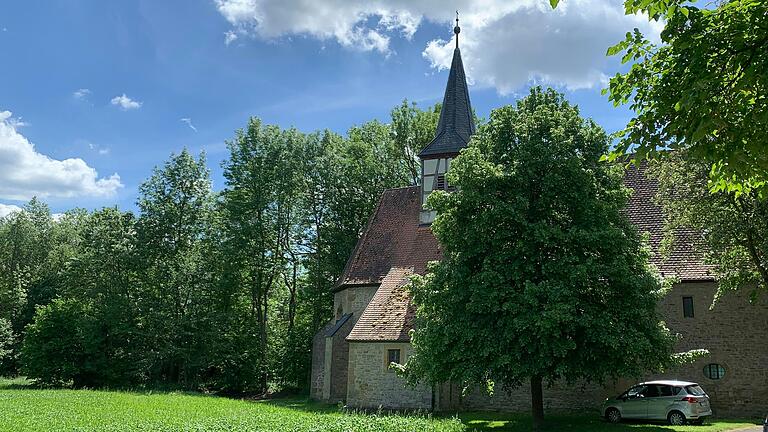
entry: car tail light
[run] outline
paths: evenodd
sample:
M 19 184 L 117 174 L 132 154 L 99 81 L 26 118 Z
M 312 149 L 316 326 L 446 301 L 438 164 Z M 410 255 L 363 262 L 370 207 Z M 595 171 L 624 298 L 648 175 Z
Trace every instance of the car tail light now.
M 697 403 L 700 401 L 695 397 L 690 396 L 686 396 L 681 399 L 681 401 L 685 401 L 692 404 Z

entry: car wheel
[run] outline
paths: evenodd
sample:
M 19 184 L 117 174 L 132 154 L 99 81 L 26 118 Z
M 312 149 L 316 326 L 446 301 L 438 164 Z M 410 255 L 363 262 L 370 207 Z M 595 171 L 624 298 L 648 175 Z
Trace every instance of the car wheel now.
M 668 416 L 668 421 L 670 425 L 676 425 L 674 426 L 684 425 L 686 420 L 684 415 L 681 412 L 677 411 L 672 411 Z
M 613 408 L 609 408 L 606 412 L 605 417 L 609 423 L 620 423 L 621 421 L 621 414 L 618 410 L 618 409 Z

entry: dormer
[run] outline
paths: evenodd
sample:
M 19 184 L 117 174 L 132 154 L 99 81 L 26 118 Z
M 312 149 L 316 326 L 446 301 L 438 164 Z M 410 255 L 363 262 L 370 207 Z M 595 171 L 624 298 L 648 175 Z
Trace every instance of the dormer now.
M 421 194 L 422 210 L 420 214 L 420 223 L 425 225 L 434 222 L 435 212 L 425 207 L 427 198 L 433 190 L 452 190 L 445 177 L 450 167 L 451 160 L 459 154 L 460 150 L 468 145 L 471 136 L 475 131 L 474 117 L 472 111 L 466 79 L 458 43 L 458 38 L 460 30 L 457 17 L 457 24 L 454 30 L 456 37 L 456 47 L 454 52 L 435 137 L 418 155 L 421 161 L 422 187 Z

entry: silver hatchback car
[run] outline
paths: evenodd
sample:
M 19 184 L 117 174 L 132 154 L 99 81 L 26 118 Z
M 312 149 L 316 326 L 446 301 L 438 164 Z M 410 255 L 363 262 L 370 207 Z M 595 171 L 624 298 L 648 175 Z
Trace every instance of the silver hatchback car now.
M 712 415 L 709 398 L 702 388 L 696 383 L 691 382 L 659 380 L 641 383 L 634 386 L 616 398 L 610 398 L 605 401 L 602 408 L 602 413 L 609 422 L 617 423 L 624 419 L 666 420 L 673 425 L 681 425 L 687 422 L 696 424 L 702 422 L 705 417 Z

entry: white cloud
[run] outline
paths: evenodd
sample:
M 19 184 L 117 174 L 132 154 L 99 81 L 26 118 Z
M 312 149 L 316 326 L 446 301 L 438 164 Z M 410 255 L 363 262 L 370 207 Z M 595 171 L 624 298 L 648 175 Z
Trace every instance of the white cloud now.
M 100 155 L 105 155 L 109 154 L 110 150 L 110 149 L 106 147 L 102 147 L 90 142 L 87 142 L 89 149 L 90 149 L 94 151 Z
M 87 98 L 91 93 L 90 89 L 85 88 L 81 88 L 73 92 L 73 96 L 75 99 L 82 100 Z
M 15 205 L 8 205 L 0 203 L 0 219 L 4 218 L 5 217 L 14 212 L 22 211 L 20 207 Z
M 225 45 L 229 45 L 233 42 L 238 39 L 238 34 L 234 31 L 228 31 L 224 33 L 225 37 Z
M 451 35 L 455 10 L 461 11 L 461 26 L 460 43 L 468 75 L 477 85 L 494 87 L 501 93 L 509 93 L 531 82 L 562 86 L 569 89 L 588 88 L 601 85 L 616 66 L 616 61 L 605 57 L 606 49 L 623 38 L 625 33 L 636 27 L 656 38 L 661 26 L 649 22 L 644 16 L 624 16 L 622 0 L 565 0 L 554 11 L 547 0 L 385 0 L 354 1 L 346 0 L 286 0 L 278 2 L 269 0 L 214 0 L 220 13 L 242 34 L 249 33 L 266 40 L 301 35 L 324 41 L 333 40 L 346 48 L 390 54 L 390 40 L 395 37 L 410 39 L 425 20 L 446 25 L 446 37 Z M 422 53 L 432 67 L 438 70 L 449 66 L 455 40 L 430 40 Z
M 193 125 L 191 118 L 181 118 L 180 121 L 186 124 L 187 124 L 188 127 L 194 131 L 197 132 L 197 128 Z
M 111 104 L 119 107 L 124 111 L 141 108 L 143 102 L 136 101 L 127 96 L 124 92 L 121 96 L 117 96 L 111 99 Z
M 98 197 L 113 196 L 123 185 L 118 174 L 99 178 L 97 171 L 80 158 L 57 160 L 36 151 L 34 145 L 18 132 L 9 111 L 0 111 L 0 198 L 16 200 L 28 200 L 34 196 L 43 197 Z

